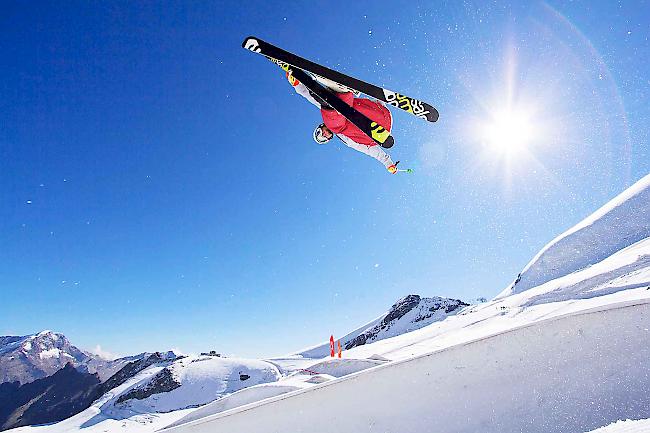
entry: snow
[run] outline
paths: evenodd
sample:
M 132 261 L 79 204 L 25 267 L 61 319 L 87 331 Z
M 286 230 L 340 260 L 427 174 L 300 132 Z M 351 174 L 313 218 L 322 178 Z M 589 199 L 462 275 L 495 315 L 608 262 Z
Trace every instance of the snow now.
M 206 356 L 187 357 L 173 363 L 169 368 L 175 380 L 179 382 L 181 386 L 168 392 L 156 394 L 142 400 L 133 399 L 125 401 L 124 406 L 140 412 L 165 412 L 203 405 L 212 401 L 222 396 L 239 390 L 245 387 L 278 380 L 281 375 L 277 368 L 273 365 L 264 361 L 239 358 L 222 358 Z M 240 374 L 245 374 L 251 377 L 244 381 L 240 380 Z
M 650 415 L 647 391 L 650 379 L 650 299 L 611 305 L 606 308 L 549 318 L 419 356 L 408 358 L 259 402 L 253 403 L 163 430 L 167 433 L 200 432 L 259 432 L 264 431 L 357 432 L 382 431 L 419 432 L 423 431 L 492 432 L 515 431 L 540 432 L 572 432 L 587 431 L 622 416 Z
M 45 350 L 39 353 L 39 357 L 42 359 L 53 358 L 59 358 L 61 355 L 61 350 L 57 348 L 51 348 L 53 349 Z
M 74 416 L 60 422 L 49 425 L 22 427 L 10 431 L 26 433 L 66 433 L 72 431 L 81 431 L 90 433 L 111 431 L 115 430 L 133 432 L 153 432 L 183 417 L 199 406 L 248 386 L 278 380 L 280 374 L 275 365 L 265 361 L 239 358 L 222 358 L 206 356 L 190 356 L 174 361 L 168 361 L 149 367 L 124 383 L 104 395 L 89 408 Z M 165 369 L 171 371 L 173 378 L 182 385 L 168 392 L 157 393 L 141 400 L 131 398 L 118 404 L 118 399 L 134 389 L 143 388 L 150 384 Z M 240 380 L 240 374 L 246 374 L 250 376 L 247 380 Z
M 364 334 L 366 344 L 410 332 L 424 327 L 434 322 L 441 321 L 450 316 L 458 313 L 462 308 L 459 300 L 438 297 L 426 298 L 419 298 L 419 302 L 404 314 L 385 323 L 384 321 L 394 309 L 404 307 L 404 302 L 417 297 L 411 295 L 399 300 L 385 313 L 381 316 L 340 338 L 343 350 L 360 335 Z M 330 351 L 329 341 L 301 351 L 297 355 L 309 358 L 320 358 L 329 355 Z M 445 311 L 449 308 L 449 312 Z
M 325 374 L 334 377 L 341 377 L 383 364 L 381 361 L 366 359 L 328 358 L 311 365 L 306 371 L 312 374 Z
M 650 176 L 646 177 L 600 210 L 547 245 L 525 269 L 515 290 L 506 291 L 494 300 L 466 308 L 456 315 L 433 323 L 421 329 L 345 351 L 342 364 L 375 358 L 381 364 L 338 377 L 326 368 L 337 366 L 330 359 L 312 365 L 323 378 L 310 385 L 308 375 L 298 372 L 277 383 L 247 389 L 246 397 L 235 402 L 237 393 L 202 408 L 162 431 L 169 433 L 295 431 L 351 433 L 381 431 L 419 432 L 423 431 L 486 432 L 520 431 L 533 432 L 588 432 L 623 419 L 650 418 L 650 296 Z M 297 389 L 254 402 L 268 394 L 256 390 L 291 383 Z M 622 427 L 644 429 L 644 420 Z M 350 333 L 357 335 L 380 318 Z M 320 351 L 319 347 L 302 352 L 303 357 Z
M 22 427 L 10 430 L 13 433 L 66 433 L 76 431 L 81 431 L 85 433 L 122 432 L 126 431 L 130 433 L 150 433 L 171 423 L 189 413 L 191 409 L 181 410 L 168 413 L 152 413 L 148 412 L 140 413 L 130 408 L 115 406 L 115 400 L 122 394 L 138 384 L 151 378 L 163 368 L 159 366 L 147 369 L 132 378 L 109 392 L 95 402 L 92 406 L 76 415 L 60 422 L 48 425 Z
M 57 335 L 51 330 L 43 330 L 36 335 L 36 337 L 42 337 L 49 336 L 53 339 L 55 340 L 57 339 Z
M 261 385 L 244 389 L 216 401 L 210 404 L 200 408 L 190 413 L 181 419 L 170 425 L 178 425 L 203 418 L 210 415 L 218 414 L 227 410 L 239 407 L 249 403 L 255 402 L 290 392 L 301 388 L 295 385 L 280 385 L 270 386 Z
M 217 400 L 200 408 L 171 425 L 179 425 L 213 415 L 251 403 L 301 389 L 306 389 L 316 384 L 324 383 L 337 378 L 383 364 L 384 362 L 373 360 L 347 359 L 330 358 L 318 361 L 310 360 L 312 364 L 296 370 L 291 374 L 276 382 L 262 384 L 241 390 Z
M 650 428 L 650 236 L 650 176 L 646 177 L 600 210 L 547 245 L 525 268 L 518 283 L 491 301 L 466 307 L 456 314 L 401 335 L 383 335 L 383 339 L 344 351 L 343 358 L 320 358 L 324 344 L 291 356 L 260 361 L 197 357 L 189 357 L 167 367 L 182 386 L 170 392 L 114 405 L 116 399 L 130 388 L 145 386 L 163 367 L 150 368 L 79 415 L 50 426 L 28 428 L 30 433 L 56 433 L 80 430 L 146 432 L 165 427 L 163 433 L 248 433 L 273 431 L 350 433 L 398 431 L 403 433 L 429 431 L 452 432 L 560 432 L 637 433 Z M 235 380 L 244 367 L 259 373 L 257 385 L 246 388 Z M 384 315 L 346 335 L 351 339 L 382 321 Z M 173 410 L 203 403 L 209 399 L 217 399 L 196 409 Z M 397 331 L 412 330 L 405 325 Z
M 307 358 L 319 358 L 327 355 L 330 351 L 329 341 L 303 350 L 297 353 L 297 355 Z M 368 329 L 373 327 L 380 323 L 388 313 L 388 311 L 379 317 L 363 325 L 342 337 L 340 339 L 343 343 L 352 340 L 359 335 Z
M 650 236 L 650 178 L 650 173 L 578 224 L 553 240 L 536 255 L 520 274 L 520 279 L 501 292 L 496 299 L 519 293 L 554 279 L 586 267 L 600 261 L 619 250 Z
M 455 369 L 465 372 L 468 368 L 457 363 L 467 358 L 462 348 L 485 340 L 490 348 L 495 344 L 489 341 L 503 335 L 514 334 L 517 343 L 504 349 L 502 365 L 517 364 L 508 357 L 520 358 L 524 353 L 528 359 L 534 350 L 542 350 L 541 354 L 534 355 L 544 361 L 546 351 L 562 352 L 566 358 L 557 358 L 547 370 L 552 372 L 559 365 L 573 375 L 581 374 L 571 370 L 569 351 L 576 357 L 575 363 L 585 369 L 583 357 L 592 349 L 575 352 L 570 349 L 585 342 L 563 342 L 554 334 L 567 329 L 553 331 L 545 327 L 547 322 L 564 321 L 577 317 L 605 314 L 611 309 L 634 308 L 636 302 L 650 302 L 650 268 L 643 258 L 650 257 L 650 239 L 646 239 L 619 252 L 590 268 L 558 279 L 522 294 L 473 306 L 457 315 L 419 330 L 345 351 L 343 359 L 327 358 L 316 362 L 303 358 L 285 358 L 272 361 L 284 366 L 284 371 L 295 370 L 288 377 L 273 384 L 260 385 L 223 398 L 196 411 L 174 424 L 180 428 L 184 424 L 188 427 L 199 420 L 220 419 L 218 414 L 246 405 L 256 409 L 255 401 L 304 389 L 361 371 L 368 370 L 361 374 L 372 375 L 381 368 L 392 368 L 400 363 L 391 363 L 379 368 L 389 359 L 409 362 L 416 358 L 452 350 L 460 352 L 453 362 L 435 364 L 436 377 L 445 376 L 454 377 Z M 462 393 L 466 401 L 459 407 L 469 407 L 475 413 L 483 403 L 485 391 L 463 394 L 463 390 L 455 387 L 468 387 L 490 372 L 486 370 L 475 377 L 456 377 L 457 383 L 445 382 L 429 392 Z M 514 378 L 508 378 L 509 372 L 496 368 L 492 373 L 494 383 L 514 383 L 532 371 L 545 371 L 536 365 Z M 395 373 L 394 382 L 404 381 L 416 390 L 422 380 L 419 366 L 409 373 Z M 366 403 L 375 391 L 369 391 L 360 385 L 355 389 L 340 391 L 341 395 L 353 394 Z M 533 337 L 541 338 L 546 336 L 550 341 L 532 342 L 532 337 L 516 337 L 534 324 L 538 327 Z M 487 360 L 494 361 L 496 354 L 484 353 L 474 366 L 479 372 L 488 367 Z M 650 347 L 648 315 L 645 315 L 644 340 L 638 343 L 644 348 Z M 501 389 L 504 395 L 516 395 L 529 386 L 521 386 Z M 593 362 L 585 375 L 602 373 L 602 365 Z M 534 383 L 530 389 L 543 389 L 554 397 L 559 396 L 542 383 Z M 346 413 L 343 407 L 326 408 L 337 413 Z M 385 397 L 388 401 L 395 398 L 392 391 L 387 390 Z M 598 319 L 588 321 L 590 325 L 608 322 Z M 243 431 L 255 431 L 255 425 L 247 425 Z M 597 341 L 606 333 L 592 333 Z M 582 339 L 585 331 L 581 331 L 572 338 Z M 540 390 L 539 398 L 552 400 Z M 380 416 L 379 411 L 368 415 L 373 419 Z M 598 347 L 595 353 L 607 352 L 606 348 Z M 301 407 L 313 404 L 310 400 L 301 403 Z M 571 377 L 564 377 L 563 381 L 572 382 Z M 346 400 L 350 406 L 355 407 L 355 402 Z M 590 383 L 591 379 L 583 378 L 584 383 Z M 613 338 L 633 341 L 627 337 Z M 324 379 L 309 380 L 322 375 Z M 459 416 L 456 412 L 444 416 Z M 410 388 L 403 390 L 406 395 L 410 392 Z M 618 379 L 622 383 L 628 375 Z M 501 401 L 497 394 L 493 401 Z M 221 424 L 215 424 L 214 428 L 222 428 Z M 629 398 L 639 398 L 638 394 Z M 315 405 L 322 405 L 320 400 Z
M 650 431 L 650 419 L 646 419 L 642 420 L 621 420 L 607 426 L 593 430 L 587 433 L 646 433 Z

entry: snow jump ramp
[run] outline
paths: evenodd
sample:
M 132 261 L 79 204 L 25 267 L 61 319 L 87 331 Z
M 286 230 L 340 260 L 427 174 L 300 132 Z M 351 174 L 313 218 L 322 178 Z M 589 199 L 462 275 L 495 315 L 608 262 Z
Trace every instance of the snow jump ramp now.
M 309 388 L 257 402 L 171 428 L 163 429 L 163 433 L 253 433 L 334 432 L 338 433 L 481 432 L 585 432 L 621 419 L 650 418 L 650 300 L 641 300 L 533 323 L 495 335 L 414 358 L 377 367 Z

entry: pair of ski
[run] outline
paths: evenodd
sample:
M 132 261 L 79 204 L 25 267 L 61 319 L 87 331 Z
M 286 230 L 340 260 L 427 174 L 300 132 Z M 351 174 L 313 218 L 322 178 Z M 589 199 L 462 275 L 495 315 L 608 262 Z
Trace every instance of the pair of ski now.
M 389 131 L 345 103 L 331 91 L 317 82 L 308 72 L 317 76 L 333 81 L 353 90 L 360 92 L 394 106 L 430 122 L 436 122 L 439 115 L 437 110 L 429 104 L 418 100 L 363 81 L 315 63 L 277 47 L 256 37 L 250 36 L 243 41 L 242 47 L 266 57 L 305 85 L 322 105 L 326 104 L 330 106 L 342 115 L 378 144 L 385 148 L 393 147 L 394 140 Z

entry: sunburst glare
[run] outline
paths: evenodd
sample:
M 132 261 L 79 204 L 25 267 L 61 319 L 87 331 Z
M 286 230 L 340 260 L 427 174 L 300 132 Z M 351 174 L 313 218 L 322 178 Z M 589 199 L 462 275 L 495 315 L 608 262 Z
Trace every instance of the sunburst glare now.
M 480 128 L 481 140 L 489 149 L 490 151 L 509 156 L 514 156 L 527 148 L 535 138 L 536 132 L 529 114 L 522 110 L 509 108 L 495 113 L 490 120 Z

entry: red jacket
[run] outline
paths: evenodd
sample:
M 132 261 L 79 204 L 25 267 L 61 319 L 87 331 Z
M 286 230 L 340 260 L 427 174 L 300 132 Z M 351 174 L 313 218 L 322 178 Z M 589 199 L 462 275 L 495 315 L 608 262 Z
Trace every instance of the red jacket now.
M 334 133 L 343 135 L 357 143 L 369 146 L 374 146 L 378 144 L 369 137 L 337 111 L 333 110 L 323 110 L 322 108 L 321 112 L 324 124 Z M 345 102 L 370 119 L 376 122 L 390 132 L 392 125 L 392 118 L 388 109 L 380 103 L 368 99 L 360 98 L 355 98 L 351 92 L 346 93 L 338 93 L 337 96 Z

